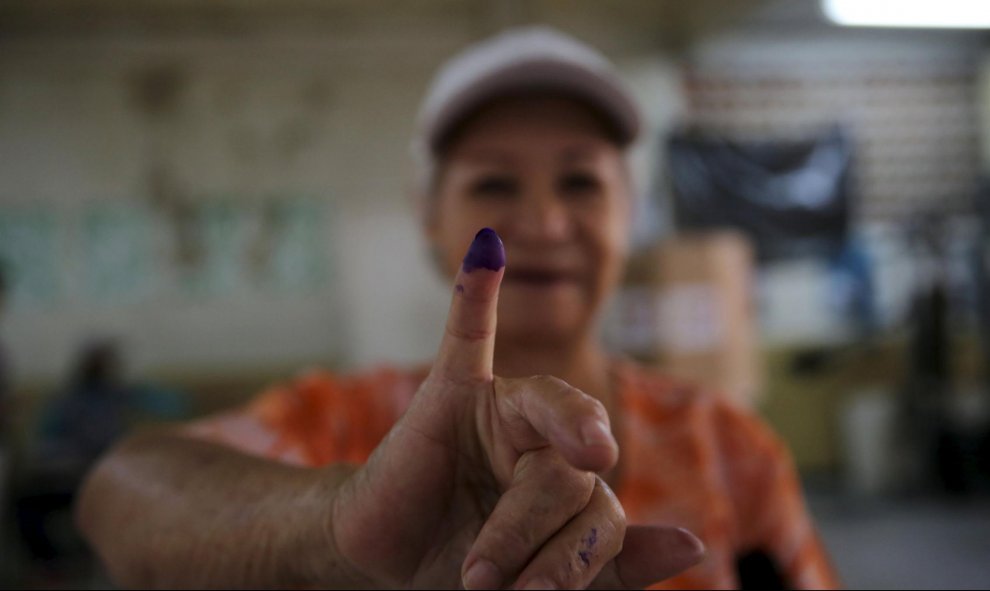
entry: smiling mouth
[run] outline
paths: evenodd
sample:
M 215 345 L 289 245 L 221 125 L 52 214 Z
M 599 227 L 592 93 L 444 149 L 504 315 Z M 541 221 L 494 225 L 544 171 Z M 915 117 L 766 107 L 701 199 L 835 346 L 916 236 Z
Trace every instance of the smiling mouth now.
M 561 272 L 553 271 L 529 269 L 516 269 L 514 270 L 507 270 L 504 279 L 507 282 L 528 286 L 539 287 L 546 287 L 577 282 L 577 277 L 573 274 Z

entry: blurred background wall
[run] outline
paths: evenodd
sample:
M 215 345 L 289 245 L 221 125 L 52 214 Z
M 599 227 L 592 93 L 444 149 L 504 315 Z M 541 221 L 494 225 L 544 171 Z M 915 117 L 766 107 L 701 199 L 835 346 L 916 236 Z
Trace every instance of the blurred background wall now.
M 790 445 L 808 483 L 825 496 L 815 507 L 833 541 L 860 538 L 846 512 L 833 512 L 833 499 L 890 499 L 938 488 L 927 458 L 947 431 L 966 449 L 938 465 L 960 464 L 964 490 L 986 491 L 983 439 L 988 413 L 981 255 L 987 245 L 981 197 L 990 161 L 990 57 L 985 30 L 841 28 L 825 21 L 817 2 L 798 0 L 675 1 L 437 0 L 403 3 L 344 0 L 145 0 L 141 1 L 9 0 L 0 5 L 0 259 L 10 288 L 0 327 L 13 386 L 4 413 L 14 439 L 15 480 L 30 456 L 39 415 L 71 370 L 81 346 L 96 339 L 118 338 L 129 377 L 183 393 L 186 417 L 246 399 L 264 386 L 313 363 L 339 369 L 427 361 L 435 352 L 448 302 L 448 286 L 435 274 L 420 236 L 408 149 L 418 103 L 435 68 L 455 50 L 513 24 L 542 23 L 556 26 L 599 47 L 613 59 L 645 109 L 649 129 L 634 159 L 640 192 L 635 224 L 636 258 L 607 330 L 619 350 L 685 374 L 729 360 L 717 378 L 748 387 L 739 400 L 763 413 Z M 839 128 L 852 153 L 840 251 L 790 257 L 788 241 L 772 251 L 737 226 L 735 238 L 695 244 L 679 240 L 693 230 L 671 161 L 671 137 L 716 137 L 725 142 L 799 142 L 819 137 Z M 985 503 L 973 513 L 924 512 L 950 538 L 966 538 L 957 528 L 990 523 Z M 951 417 L 917 436 L 917 448 L 901 447 L 904 412 Z M 874 573 L 911 565 L 905 554 L 892 554 L 879 571 L 865 564 L 848 579 L 853 584 L 906 584 Z M 919 360 L 945 356 L 930 391 L 949 392 L 934 402 L 917 393 Z M 990 574 L 963 551 L 952 581 L 963 586 Z M 945 301 L 926 325 L 921 311 L 933 284 Z M 711 260 L 711 274 L 682 274 L 683 260 Z M 61 584 L 6 566 L 20 582 Z M 684 333 L 662 329 L 663 319 L 689 319 Z M 914 535 L 884 521 L 891 529 L 879 545 Z M 840 566 L 857 567 L 858 551 L 840 551 Z M 699 306 L 698 285 L 716 296 Z M 740 278 L 719 268 L 745 268 Z M 918 336 L 935 324 L 935 338 Z
M 648 111 L 651 130 L 639 161 L 646 185 L 663 170 L 662 135 L 678 124 L 692 123 L 738 136 L 793 137 L 839 122 L 855 129 L 858 190 L 853 223 L 867 232 L 882 233 L 886 223 L 933 209 L 950 215 L 971 212 L 979 172 L 981 34 L 842 30 L 823 23 L 813 3 L 621 2 L 607 8 L 592 2 L 425 2 L 409 5 L 351 2 L 41 2 L 4 4 L 0 80 L 0 249 L 15 279 L 3 335 L 19 344 L 12 354 L 21 379 L 55 380 L 65 368 L 74 342 L 92 333 L 113 332 L 125 338 L 138 371 L 221 371 L 263 366 L 280 369 L 306 362 L 413 361 L 431 355 L 446 304 L 423 251 L 396 246 L 419 241 L 407 151 L 418 101 L 434 68 L 451 52 L 506 25 L 533 22 L 555 24 L 601 47 L 616 61 Z M 819 338 L 834 326 L 791 305 L 775 308 L 766 325 L 780 339 Z M 663 187 L 651 192 L 638 237 L 647 242 L 672 228 Z M 883 313 L 895 318 L 907 295 L 894 278 L 878 282 Z M 381 289 L 382 280 L 400 282 L 404 289 Z M 400 325 L 380 323 L 384 314 Z
M 616 51 L 614 56 L 650 107 L 655 130 L 667 125 L 681 104 L 676 68 L 657 49 L 670 41 L 643 24 L 668 21 L 667 13 L 697 10 L 636 3 L 613 10 L 591 3 L 424 2 L 415 4 L 294 2 L 6 3 L 0 59 L 0 175 L 3 179 L 0 246 L 15 277 L 10 314 L 2 327 L 21 379 L 50 381 L 62 373 L 77 341 L 93 333 L 114 332 L 127 342 L 136 371 L 170 372 L 280 369 L 308 362 L 360 364 L 382 360 L 401 362 L 428 359 L 435 347 L 447 299 L 422 251 L 408 245 L 420 244 L 407 151 L 418 102 L 435 67 L 456 49 L 507 24 L 532 20 L 556 23 Z

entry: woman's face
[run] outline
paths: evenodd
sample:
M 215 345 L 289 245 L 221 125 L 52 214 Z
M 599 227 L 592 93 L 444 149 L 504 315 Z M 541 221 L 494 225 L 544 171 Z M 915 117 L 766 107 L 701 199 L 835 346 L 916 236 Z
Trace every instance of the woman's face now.
M 583 336 L 593 327 L 599 309 L 620 278 L 626 254 L 630 204 L 628 176 L 621 150 L 609 137 L 603 124 L 582 104 L 562 97 L 531 97 L 498 101 L 473 117 L 448 148 L 441 165 L 428 232 L 446 273 L 453 275 L 476 232 L 483 227 L 495 228 L 505 244 L 507 263 L 498 306 L 499 338 L 502 342 L 556 343 Z

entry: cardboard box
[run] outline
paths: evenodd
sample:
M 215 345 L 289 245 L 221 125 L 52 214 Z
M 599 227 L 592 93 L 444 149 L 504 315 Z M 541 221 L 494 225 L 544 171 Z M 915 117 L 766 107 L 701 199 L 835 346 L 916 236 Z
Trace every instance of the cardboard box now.
M 669 374 L 714 390 L 741 406 L 753 406 L 758 400 L 762 385 L 762 373 L 759 358 L 754 290 L 754 248 L 745 236 L 732 230 L 700 233 L 680 234 L 632 257 L 616 311 L 614 342 L 628 354 L 661 368 Z

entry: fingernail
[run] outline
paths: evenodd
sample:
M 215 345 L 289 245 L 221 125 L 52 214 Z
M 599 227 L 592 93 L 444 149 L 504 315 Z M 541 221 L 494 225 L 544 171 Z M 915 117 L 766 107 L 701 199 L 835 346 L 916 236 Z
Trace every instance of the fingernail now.
M 526 590 L 552 590 L 557 588 L 553 583 L 545 579 L 537 579 L 529 582 L 521 589 Z
M 615 441 L 608 426 L 602 420 L 591 420 L 583 424 L 581 430 L 581 434 L 583 442 L 586 446 L 611 446 L 615 445 Z
M 477 559 L 463 576 L 462 582 L 466 590 L 481 589 L 495 589 L 500 587 L 502 583 L 502 576 L 500 570 L 490 561 L 483 559 Z
M 469 273 L 479 268 L 484 268 L 496 272 L 505 266 L 505 256 L 504 247 L 501 240 L 495 231 L 490 228 L 483 228 L 476 235 L 462 263 L 462 269 Z
M 707 549 L 704 543 L 694 534 L 690 531 L 684 528 L 677 528 L 684 539 L 686 552 L 689 556 L 688 560 L 693 560 L 695 564 L 701 561 L 707 555 Z

